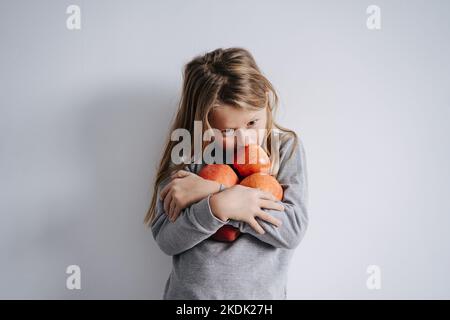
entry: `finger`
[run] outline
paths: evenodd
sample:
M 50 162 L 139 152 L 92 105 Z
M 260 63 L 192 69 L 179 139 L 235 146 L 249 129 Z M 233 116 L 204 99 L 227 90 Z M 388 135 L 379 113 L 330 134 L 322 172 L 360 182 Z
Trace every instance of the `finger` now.
M 264 230 L 259 224 L 256 220 L 257 219 L 252 218 L 248 223 L 256 232 L 260 234 L 264 234 L 265 232 Z
M 174 221 L 178 218 L 181 211 L 181 208 L 177 205 L 176 205 L 174 210 L 173 213 L 173 221 Z
M 261 199 L 263 199 L 275 201 L 277 200 L 273 194 L 269 192 L 259 189 L 258 188 L 259 192 L 259 195 Z
M 169 219 L 172 221 L 174 221 L 174 210 L 176 206 L 176 203 L 174 199 L 172 199 L 172 200 L 169 207 Z
M 169 192 L 166 196 L 164 200 L 164 209 L 167 215 L 168 214 L 169 214 L 170 205 L 172 198 L 172 191 L 169 191 Z
M 276 226 L 276 227 L 280 227 L 282 223 L 281 220 L 278 219 L 267 213 L 262 210 L 256 215 L 261 219 L 266 221 Z
M 188 176 L 190 173 L 184 170 L 179 170 L 177 171 L 173 173 L 172 172 L 171 178 L 173 179 L 178 178 L 182 178 Z
M 171 188 L 171 183 L 168 183 L 162 190 L 160 194 L 160 199 L 163 201 L 165 198 L 167 194 Z
M 270 200 L 261 199 L 260 202 L 260 207 L 263 208 L 275 210 L 280 211 L 284 211 L 284 209 L 285 209 L 283 205 L 277 202 Z

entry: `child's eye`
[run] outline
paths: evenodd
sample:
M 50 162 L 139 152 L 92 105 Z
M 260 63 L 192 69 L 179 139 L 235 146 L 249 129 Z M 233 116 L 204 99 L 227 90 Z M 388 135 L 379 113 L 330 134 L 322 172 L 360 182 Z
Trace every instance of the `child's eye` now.
M 223 129 L 225 130 L 221 130 L 221 131 L 224 137 L 225 136 L 230 136 L 234 134 L 234 129 Z
M 253 120 L 249 122 L 248 125 L 248 126 L 252 126 L 255 125 L 258 120 Z

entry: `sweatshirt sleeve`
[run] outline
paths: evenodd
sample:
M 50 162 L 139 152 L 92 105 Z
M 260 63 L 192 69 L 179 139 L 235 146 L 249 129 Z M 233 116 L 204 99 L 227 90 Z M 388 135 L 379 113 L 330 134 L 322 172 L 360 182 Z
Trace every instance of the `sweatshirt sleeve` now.
M 209 201 L 210 195 L 182 210 L 178 218 L 173 223 L 169 220 L 167 215 L 164 211 L 163 201 L 159 198 L 160 192 L 166 184 L 170 182 L 170 177 L 161 183 L 158 189 L 156 211 L 156 216 L 151 226 L 153 237 L 163 252 L 171 256 L 179 254 L 193 247 L 204 240 L 208 238 L 227 222 L 221 220 L 214 216 L 210 208 Z
M 281 211 L 262 209 L 267 213 L 282 221 L 282 225 L 277 227 L 257 217 L 256 219 L 265 231 L 262 235 L 258 233 L 246 223 L 241 221 L 231 220 L 228 223 L 240 229 L 241 232 L 250 234 L 262 241 L 278 248 L 294 249 L 300 243 L 307 229 L 309 217 L 307 208 L 308 196 L 308 183 L 305 150 L 302 142 L 299 137 L 296 144 L 294 139 L 292 137 L 282 145 L 280 152 L 280 166 L 277 177 L 278 181 L 284 189 L 283 201 L 277 201 L 285 206 L 285 210 Z M 288 160 L 292 150 L 295 146 L 292 157 Z

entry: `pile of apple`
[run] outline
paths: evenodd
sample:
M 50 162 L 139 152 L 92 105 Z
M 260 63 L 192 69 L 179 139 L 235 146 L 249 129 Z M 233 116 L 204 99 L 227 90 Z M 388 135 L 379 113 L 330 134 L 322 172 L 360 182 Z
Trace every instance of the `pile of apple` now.
M 271 164 L 267 153 L 257 144 L 249 144 L 237 152 L 234 158 L 234 162 L 232 166 L 225 164 L 210 164 L 206 165 L 200 170 L 199 174 L 202 178 L 218 182 L 222 184 L 226 187 L 231 187 L 237 184 L 253 188 L 257 188 L 269 192 L 273 194 L 277 200 L 282 200 L 283 196 L 283 190 L 281 186 L 275 178 L 269 174 Z M 223 225 L 215 234 L 211 236 L 212 240 L 227 242 L 233 242 L 240 234 L 240 230 L 230 225 Z

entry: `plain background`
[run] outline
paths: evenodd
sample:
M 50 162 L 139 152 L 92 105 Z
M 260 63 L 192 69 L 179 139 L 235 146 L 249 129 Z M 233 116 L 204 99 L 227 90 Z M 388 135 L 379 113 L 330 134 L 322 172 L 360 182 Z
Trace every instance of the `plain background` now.
M 241 46 L 250 49 L 266 76 L 272 81 L 282 98 L 277 120 L 302 136 L 307 155 L 311 223 L 306 236 L 297 249 L 290 269 L 288 295 L 289 299 L 331 299 L 450 298 L 450 203 L 449 199 L 450 121 L 450 3 L 446 1 L 198 1 L 14 1 L 0 1 L 0 214 L 0 298 L 117 298 L 160 299 L 172 260 L 161 252 L 142 222 L 150 201 L 151 185 L 162 146 L 179 97 L 182 66 L 194 56 L 219 47 Z M 72 4 L 81 6 L 82 30 L 71 31 L 66 28 L 66 7 Z M 66 266 L 80 265 L 82 290 L 66 290 Z M 381 8 L 381 30 L 368 30 L 366 8 L 373 3 Z M 381 290 L 369 290 L 366 285 L 368 265 L 381 267 Z

